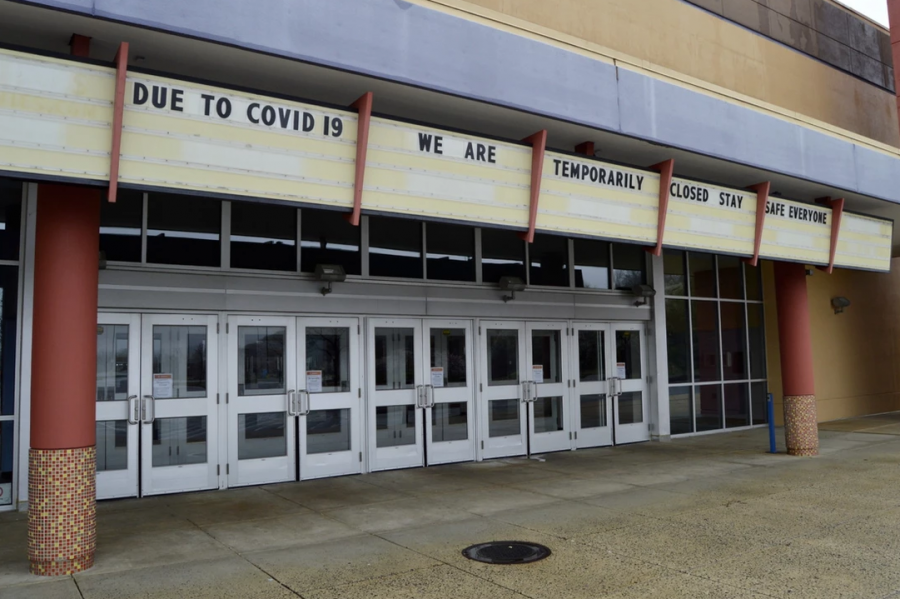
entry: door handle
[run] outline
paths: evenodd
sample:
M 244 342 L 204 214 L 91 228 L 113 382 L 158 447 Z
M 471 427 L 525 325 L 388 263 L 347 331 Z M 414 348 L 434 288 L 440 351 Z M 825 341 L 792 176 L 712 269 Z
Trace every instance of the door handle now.
M 433 408 L 435 404 L 434 395 L 434 389 L 433 385 L 425 385 L 425 406 L 423 407 L 429 408 Z
M 416 408 L 424 409 L 425 405 L 424 392 L 424 385 L 416 385 Z
M 521 381 L 522 396 L 522 400 L 521 398 L 522 403 L 526 403 L 530 401 L 530 388 L 529 381 Z
M 308 391 L 304 390 L 298 390 L 297 393 L 299 397 L 299 403 L 300 407 L 298 411 L 298 416 L 305 416 L 309 414 L 311 409 L 310 402 L 310 395 Z M 304 397 L 306 401 L 304 406 Z
M 155 409 L 154 400 L 151 395 L 144 395 L 141 404 L 141 422 L 145 424 L 151 424 L 155 419 Z M 148 417 L 148 410 L 150 412 Z M 150 409 L 148 409 L 148 405 Z
M 296 393 L 293 389 L 286 392 L 286 411 L 288 416 L 296 416 L 298 415 L 297 411 L 295 407 L 295 397 Z
M 531 381 L 531 389 L 530 400 L 531 402 L 535 402 L 538 398 L 538 392 L 537 383 L 533 381 Z
M 139 424 L 141 416 L 140 409 L 140 401 L 139 396 L 133 395 L 126 398 L 129 403 L 128 416 L 128 423 L 134 425 Z

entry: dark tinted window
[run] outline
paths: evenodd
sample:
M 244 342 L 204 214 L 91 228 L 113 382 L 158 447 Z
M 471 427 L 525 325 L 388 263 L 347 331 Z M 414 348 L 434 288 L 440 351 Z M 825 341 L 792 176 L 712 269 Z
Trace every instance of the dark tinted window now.
M 691 330 L 688 318 L 688 300 L 665 299 L 666 311 L 666 328 L 669 383 L 685 383 L 691 381 L 690 365 L 691 361 L 690 348 L 690 338 Z
M 0 415 L 12 415 L 15 410 L 16 334 L 17 327 L 18 268 L 14 266 L 0 266 Z
M 423 278 L 422 247 L 422 222 L 409 219 L 379 217 L 369 217 L 369 276 L 376 276 L 410 278 Z
M 761 269 L 759 266 L 753 267 L 746 263 L 744 267 L 745 271 L 746 295 L 748 300 L 762 300 L 762 284 L 760 279 Z
M 20 243 L 22 183 L 18 181 L 0 178 L 0 259 L 7 260 L 18 260 Z
M 718 309 L 716 302 L 706 301 L 694 301 L 690 303 L 693 345 L 694 380 L 698 382 L 721 380 Z
M 575 287 L 591 289 L 610 289 L 609 252 L 609 243 L 598 241 L 579 239 L 574 239 L 574 255 Z
M 296 233 L 297 212 L 296 208 L 245 202 L 231 202 L 231 267 L 238 268 L 290 271 L 296 271 Z
M 194 196 L 180 196 L 168 194 L 150 194 L 148 208 L 147 262 L 154 263 L 219 267 L 220 261 L 221 201 Z
M 117 194 L 117 201 L 113 203 L 108 202 L 105 195 L 101 197 L 100 206 L 100 249 L 108 261 L 141 262 L 141 238 L 143 203 L 143 193 L 137 191 L 120 189 Z
M 664 265 L 665 295 L 687 296 L 687 290 L 685 268 L 685 252 L 678 250 L 667 250 L 663 253 Z
M 316 264 L 328 264 L 341 265 L 347 275 L 361 275 L 360 227 L 351 225 L 341 212 L 310 209 L 302 209 L 301 214 L 301 271 L 314 273 Z
M 721 255 L 717 257 L 719 272 L 719 297 L 729 299 L 743 299 L 743 278 L 742 263 L 740 259 L 734 256 L 723 256 Z
M 692 297 L 707 297 L 712 298 L 716 297 L 716 276 L 714 256 L 710 254 L 691 252 L 689 255 L 690 279 L 690 292 Z
M 525 243 L 515 231 L 492 229 L 482 229 L 482 260 L 483 282 L 496 283 L 504 276 L 519 277 L 522 281 L 526 281 L 525 262 Z
M 569 287 L 568 260 L 568 240 L 564 237 L 540 234 L 535 236 L 534 241 L 529 248 L 530 276 L 530 285 L 536 285 Z
M 618 290 L 631 290 L 634 286 L 646 283 L 646 253 L 642 246 L 621 244 L 613 244 L 614 288 Z
M 426 244 L 427 278 L 433 280 L 466 281 L 474 282 L 476 278 L 475 265 L 475 228 L 466 226 L 438 223 L 427 223 L 426 228 Z

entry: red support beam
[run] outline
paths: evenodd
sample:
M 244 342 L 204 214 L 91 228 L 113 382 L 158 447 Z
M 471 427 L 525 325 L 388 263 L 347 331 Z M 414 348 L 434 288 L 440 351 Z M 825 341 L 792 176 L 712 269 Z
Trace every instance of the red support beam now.
M 824 271 L 829 274 L 833 273 L 839 235 L 841 224 L 845 201 L 843 198 L 834 200 L 830 198 L 823 198 L 816 201 L 832 209 L 832 228 L 830 244 L 829 262 L 827 267 L 819 266 L 818 269 Z
M 373 92 L 366 92 L 350 106 L 358 110 L 356 166 L 354 188 L 354 200 L 352 212 L 344 217 L 354 226 L 359 226 L 360 222 L 362 197 L 367 156 L 368 141 L 373 101 Z
M 767 203 L 771 188 L 771 182 L 764 182 L 748 188 L 757 192 L 757 205 L 756 222 L 754 244 L 754 252 L 752 257 L 744 259 L 746 263 L 754 267 L 758 265 L 759 256 L 765 220 Z
M 544 158 L 548 134 L 547 130 L 540 130 L 522 141 L 532 144 L 532 166 L 531 189 L 529 220 L 529 227 L 527 232 L 518 234 L 522 239 L 529 243 L 533 243 L 541 188 L 542 177 Z
M 69 42 L 71 55 L 85 58 L 89 58 L 90 54 L 90 46 L 92 38 L 90 37 L 78 34 L 73 34 L 71 37 Z
M 116 57 L 116 79 L 112 128 L 112 139 L 110 155 L 110 174 L 108 194 L 107 198 L 110 203 L 116 203 L 118 183 L 125 98 L 129 43 L 121 41 Z
M 645 250 L 655 256 L 660 256 L 662 253 L 663 241 L 667 216 L 668 206 L 670 195 L 670 190 L 674 173 L 674 159 L 670 159 L 655 165 L 649 168 L 660 173 L 657 243 L 654 248 L 645 248 Z

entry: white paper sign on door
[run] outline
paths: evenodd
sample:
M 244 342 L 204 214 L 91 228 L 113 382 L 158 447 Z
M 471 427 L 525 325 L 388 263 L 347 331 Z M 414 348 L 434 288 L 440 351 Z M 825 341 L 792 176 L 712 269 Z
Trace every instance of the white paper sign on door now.
M 543 366 L 541 365 L 532 365 L 532 378 L 533 382 L 538 383 L 543 383 L 544 379 Z
M 306 372 L 306 391 L 309 393 L 322 393 L 322 370 L 312 370 Z
M 439 388 L 444 386 L 444 367 L 432 367 L 431 370 L 431 385 L 435 388 Z
M 0 505 L 10 505 L 12 502 L 11 483 L 4 483 L 0 485 Z
M 616 377 L 622 379 L 627 379 L 626 372 L 626 363 L 622 362 L 617 362 Z
M 162 373 L 158 374 L 153 374 L 153 397 L 156 399 L 165 399 L 173 397 L 173 375 L 170 373 Z

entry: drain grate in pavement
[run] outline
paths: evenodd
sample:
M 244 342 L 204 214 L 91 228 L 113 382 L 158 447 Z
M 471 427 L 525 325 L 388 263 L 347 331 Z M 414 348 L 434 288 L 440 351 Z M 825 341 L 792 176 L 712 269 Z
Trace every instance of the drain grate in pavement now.
M 521 564 L 535 562 L 548 557 L 551 553 L 550 549 L 540 544 L 518 541 L 496 541 L 469 546 L 463 550 L 463 556 L 476 561 L 493 564 Z

